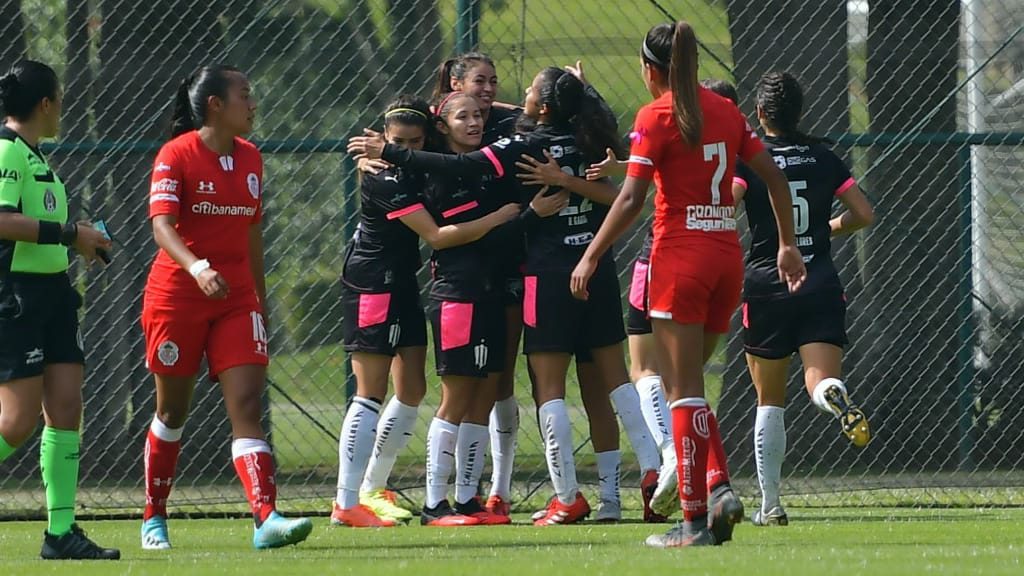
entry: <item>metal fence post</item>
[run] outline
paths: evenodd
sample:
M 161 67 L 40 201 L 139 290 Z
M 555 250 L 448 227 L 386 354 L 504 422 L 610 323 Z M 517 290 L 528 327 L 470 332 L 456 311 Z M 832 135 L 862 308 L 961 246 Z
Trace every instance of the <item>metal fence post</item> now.
M 973 224 L 972 203 L 972 145 L 964 144 L 958 152 L 960 195 L 960 249 L 962 257 L 960 265 L 960 279 L 958 292 L 960 323 L 958 338 L 959 342 L 957 381 L 957 394 L 959 411 L 958 422 L 959 439 L 958 451 L 960 471 L 973 469 L 974 428 L 973 423 L 974 391 L 974 323 L 972 293 L 973 289 L 972 228 Z
M 457 53 L 464 53 L 476 50 L 479 44 L 479 37 L 478 32 L 480 20 L 480 4 L 479 0 L 458 0 L 456 10 L 457 14 L 456 31 L 456 49 Z

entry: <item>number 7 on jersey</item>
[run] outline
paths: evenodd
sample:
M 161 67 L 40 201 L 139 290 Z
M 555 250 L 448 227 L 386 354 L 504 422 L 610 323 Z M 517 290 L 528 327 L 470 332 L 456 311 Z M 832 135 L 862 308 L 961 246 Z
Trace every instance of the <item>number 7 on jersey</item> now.
M 703 147 L 703 155 L 706 162 L 714 161 L 717 156 L 717 164 L 713 176 L 711 186 L 711 205 L 720 205 L 721 199 L 720 187 L 727 167 L 726 150 L 726 145 L 724 141 L 705 144 Z

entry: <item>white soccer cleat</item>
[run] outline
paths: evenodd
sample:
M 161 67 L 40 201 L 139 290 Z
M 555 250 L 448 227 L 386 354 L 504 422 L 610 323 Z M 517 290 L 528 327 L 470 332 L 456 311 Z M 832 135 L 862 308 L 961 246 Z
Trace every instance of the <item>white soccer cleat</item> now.
M 655 513 L 668 518 L 680 509 L 678 490 L 678 480 L 676 467 L 677 461 L 674 449 L 663 452 L 665 458 L 661 466 L 659 474 L 659 480 L 650 504 L 651 508 Z

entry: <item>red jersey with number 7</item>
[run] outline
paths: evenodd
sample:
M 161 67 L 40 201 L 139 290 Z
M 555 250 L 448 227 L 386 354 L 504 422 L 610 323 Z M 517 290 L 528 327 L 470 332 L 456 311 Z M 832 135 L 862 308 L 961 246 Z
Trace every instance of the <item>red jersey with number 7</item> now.
M 176 229 L 188 248 L 200 259 L 207 259 L 213 268 L 223 276 L 234 295 L 255 289 L 250 265 L 249 228 L 260 221 L 262 213 L 263 162 L 256 146 L 240 137 L 235 139 L 232 154 L 219 155 L 204 144 L 195 130 L 176 137 L 163 145 L 154 163 L 149 196 L 149 216 L 170 215 L 177 217 Z M 147 291 L 167 295 L 205 297 L 188 271 L 183 269 L 163 250 L 159 250 L 151 269 L 147 284 Z
M 737 156 L 747 161 L 765 148 L 735 104 L 705 88 L 698 87 L 699 103 L 703 113 L 702 140 L 700 146 L 690 147 L 684 143 L 673 114 L 672 93 L 668 92 L 639 110 L 635 122 L 627 174 L 632 177 L 656 181 L 654 231 L 655 243 L 662 246 L 711 242 L 723 242 L 738 245 L 734 201 L 731 190 Z

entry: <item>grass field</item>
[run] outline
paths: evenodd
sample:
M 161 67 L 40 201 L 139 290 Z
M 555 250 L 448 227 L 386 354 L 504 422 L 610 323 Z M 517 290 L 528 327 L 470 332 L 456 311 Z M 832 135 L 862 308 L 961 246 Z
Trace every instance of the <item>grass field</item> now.
M 540 529 L 527 526 L 488 528 L 440 529 L 415 526 L 379 531 L 358 531 L 328 528 L 326 518 L 318 518 L 310 540 L 296 548 L 258 552 L 250 549 L 251 529 L 247 520 L 193 520 L 172 522 L 173 550 L 167 553 L 145 553 L 138 548 L 138 521 L 89 522 L 86 529 L 101 543 L 122 548 L 123 560 L 119 563 L 45 563 L 37 558 L 43 523 L 0 523 L 0 554 L 6 574 L 39 574 L 273 574 L 316 575 L 328 573 L 389 574 L 414 570 L 428 574 L 535 574 L 547 571 L 556 574 L 663 574 L 672 569 L 689 575 L 713 574 L 806 575 L 843 573 L 874 576 L 924 574 L 1020 574 L 1024 568 L 1020 546 L 1024 539 L 1024 510 L 921 511 L 868 509 L 789 510 L 793 523 L 787 528 L 756 529 L 748 524 L 737 529 L 735 540 L 723 547 L 687 550 L 652 550 L 642 547 L 643 538 L 666 527 L 637 524 L 578 526 Z

